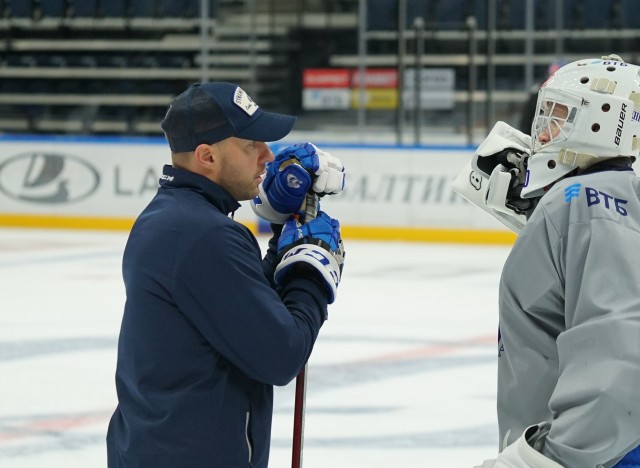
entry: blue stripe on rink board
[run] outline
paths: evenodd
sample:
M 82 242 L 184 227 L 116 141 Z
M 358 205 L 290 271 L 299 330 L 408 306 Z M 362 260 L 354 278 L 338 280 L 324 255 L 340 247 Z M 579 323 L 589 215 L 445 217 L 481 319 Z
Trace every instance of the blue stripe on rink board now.
M 75 143 L 139 145 L 166 145 L 166 141 L 163 137 L 123 136 L 49 135 L 3 134 L 0 138 L 0 142 L 44 142 Z M 345 148 L 352 149 L 388 149 L 419 152 L 427 150 L 436 151 L 474 151 L 476 146 L 462 145 L 401 145 L 379 143 L 371 144 L 330 142 L 322 141 L 311 141 L 317 146 L 323 149 Z M 295 140 L 290 136 L 281 141 L 270 143 L 269 146 L 275 151 L 302 140 L 298 138 Z

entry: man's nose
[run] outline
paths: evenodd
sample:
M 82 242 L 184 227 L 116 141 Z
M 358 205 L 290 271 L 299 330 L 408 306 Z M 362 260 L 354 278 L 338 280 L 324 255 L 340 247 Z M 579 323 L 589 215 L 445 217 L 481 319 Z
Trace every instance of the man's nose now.
M 270 162 L 274 160 L 274 156 L 272 152 L 266 143 L 262 142 L 259 142 L 260 148 L 259 147 L 260 155 L 260 159 L 265 161 L 266 162 Z

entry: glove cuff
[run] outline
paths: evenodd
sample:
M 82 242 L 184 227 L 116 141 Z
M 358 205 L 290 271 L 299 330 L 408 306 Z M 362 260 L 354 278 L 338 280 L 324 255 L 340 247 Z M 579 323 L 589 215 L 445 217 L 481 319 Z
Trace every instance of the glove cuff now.
M 251 207 L 255 214 L 261 218 L 271 223 L 282 225 L 291 217 L 292 213 L 281 213 L 275 210 L 270 203 L 268 197 L 263 188 L 263 184 L 260 184 L 259 189 L 259 194 L 251 200 Z
M 548 458 L 532 446 L 535 445 L 541 449 L 548 433 L 550 424 L 546 423 L 539 423 L 541 424 L 531 426 L 526 429 L 521 437 L 515 442 L 518 453 L 527 466 L 542 468 L 563 468 L 563 466 Z
M 309 265 L 316 269 L 321 276 L 327 288 L 329 294 L 328 299 L 329 304 L 334 302 L 337 292 L 337 288 L 340 281 L 341 274 L 340 265 L 335 255 L 326 247 L 320 244 L 327 244 L 322 241 L 318 241 L 320 245 L 305 243 L 293 245 L 285 251 L 275 271 L 274 278 L 276 284 L 282 284 L 287 274 L 292 266 L 301 262 Z

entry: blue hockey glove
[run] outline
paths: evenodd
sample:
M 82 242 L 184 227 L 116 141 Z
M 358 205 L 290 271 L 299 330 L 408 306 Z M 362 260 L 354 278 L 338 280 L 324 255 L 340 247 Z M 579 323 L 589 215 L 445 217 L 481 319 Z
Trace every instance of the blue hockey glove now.
M 316 218 L 304 224 L 300 224 L 296 219 L 289 219 L 285 224 L 278 242 L 278 255 L 280 259 L 275 271 L 274 278 L 276 284 L 282 284 L 293 266 L 302 263 L 309 265 L 317 270 L 327 287 L 329 295 L 329 303 L 332 303 L 335 299 L 344 261 L 344 251 L 340 233 L 340 225 L 338 221 L 329 217 L 326 213 L 320 211 Z
M 321 196 L 328 194 L 336 194 L 343 190 L 344 186 L 345 174 L 343 164 L 339 159 L 320 149 L 311 143 L 307 142 L 302 144 L 293 145 L 282 150 L 276 158 L 294 159 L 300 163 L 302 167 L 306 169 L 313 178 L 313 192 Z
M 320 196 L 337 193 L 344 188 L 344 169 L 340 160 L 319 149 L 311 143 L 305 143 L 287 147 L 277 154 L 274 161 L 267 164 L 265 176 L 259 188 L 260 192 L 251 202 L 252 209 L 260 217 L 270 222 L 281 224 L 293 215 L 301 214 L 307 192 L 312 191 Z

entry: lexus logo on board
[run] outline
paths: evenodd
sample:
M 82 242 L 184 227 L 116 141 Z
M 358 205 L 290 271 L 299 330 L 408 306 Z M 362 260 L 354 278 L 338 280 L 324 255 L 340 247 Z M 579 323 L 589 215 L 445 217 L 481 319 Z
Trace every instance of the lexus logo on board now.
M 78 157 L 70 155 L 42 152 L 32 152 L 15 155 L 0 163 L 0 192 L 13 199 L 28 202 L 42 204 L 60 204 L 76 202 L 86 198 L 97 190 L 100 180 L 100 176 L 97 170 L 87 162 Z

